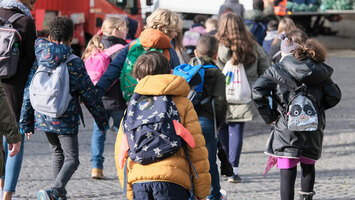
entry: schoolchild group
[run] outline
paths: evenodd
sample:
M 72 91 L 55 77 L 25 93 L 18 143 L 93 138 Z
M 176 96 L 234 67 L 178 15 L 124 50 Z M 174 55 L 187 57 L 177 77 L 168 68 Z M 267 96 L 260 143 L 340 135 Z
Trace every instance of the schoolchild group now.
M 242 147 L 245 122 L 254 120 L 259 113 L 266 123 L 273 126 L 265 151 L 269 158 L 266 173 L 275 163 L 280 170 L 280 195 L 282 200 L 294 199 L 294 189 L 298 162 L 302 169 L 300 199 L 312 199 L 314 194 L 315 174 L 315 163 L 321 156 L 323 134 L 325 126 L 325 110 L 335 106 L 340 101 L 341 91 L 331 78 L 333 69 L 324 63 L 326 54 L 323 46 L 294 25 L 291 19 L 269 20 L 265 39 L 258 43 L 257 36 L 252 34 L 253 25 L 247 26 L 244 18 L 253 14 L 239 6 L 236 11 L 229 7 L 221 15 L 219 19 L 212 18 L 203 23 L 198 17 L 188 33 L 183 36 L 181 16 L 169 10 L 159 8 L 146 19 L 146 26 L 137 39 L 127 43 L 126 38 L 128 30 L 126 20 L 120 17 L 109 17 L 105 19 L 100 30 L 90 40 L 81 58 L 74 55 L 70 46 L 73 35 L 73 23 L 68 17 L 56 17 L 50 22 L 48 39 L 36 39 L 33 20 L 30 13 L 35 1 L 27 0 L 5 0 L 0 3 L 0 17 L 8 19 L 15 13 L 21 13 L 25 15 L 13 23 L 27 24 L 28 29 L 18 31 L 24 38 L 19 47 L 24 59 L 19 60 L 17 74 L 0 79 L 0 105 L 3 110 L 12 110 L 15 116 L 0 114 L 1 132 L 4 136 L 5 157 L 0 156 L 0 161 L 6 161 L 5 165 L 0 165 L 4 170 L 1 195 L 4 200 L 10 199 L 15 190 L 23 156 L 23 145 L 25 134 L 29 139 L 36 129 L 44 132 L 50 145 L 52 156 L 53 183 L 51 187 L 39 191 L 36 197 L 40 200 L 67 200 L 66 186 L 79 165 L 79 144 L 78 140 L 79 124 L 83 119 L 80 103 L 84 103 L 94 118 L 94 126 L 91 143 L 92 179 L 104 179 L 104 146 L 110 118 L 114 121 L 112 127 L 117 133 L 115 148 L 115 159 L 118 176 L 125 195 L 129 199 L 227 199 L 227 192 L 220 187 L 220 175 L 227 176 L 230 183 L 242 182 L 238 169 Z M 260 8 L 260 1 L 254 0 L 255 10 Z M 221 161 L 220 172 L 217 163 L 217 155 Z

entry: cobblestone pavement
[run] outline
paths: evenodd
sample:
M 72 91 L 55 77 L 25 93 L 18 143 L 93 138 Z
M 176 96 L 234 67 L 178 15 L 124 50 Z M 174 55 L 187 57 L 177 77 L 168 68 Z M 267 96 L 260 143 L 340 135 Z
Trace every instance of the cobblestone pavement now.
M 324 139 L 324 149 L 322 157 L 316 164 L 316 178 L 314 199 L 331 200 L 346 200 L 355 199 L 355 111 L 354 101 L 355 97 L 354 81 L 355 73 L 355 52 L 338 51 L 331 54 L 327 62 L 335 68 L 334 79 L 342 89 L 343 95 L 341 103 L 335 108 L 327 111 L 327 126 Z M 266 176 L 262 175 L 268 157 L 262 153 L 271 128 L 260 120 L 246 124 L 243 151 L 241 156 L 240 173 L 243 182 L 236 184 L 226 182 L 226 178 L 221 178 L 221 187 L 227 191 L 229 200 L 236 200 L 240 199 L 271 200 L 280 199 L 279 192 L 279 169 L 273 168 Z M 90 149 L 92 125 L 92 119 L 85 109 L 86 128 L 81 127 L 79 135 L 80 151 L 80 166 L 70 181 L 67 186 L 69 199 L 78 199 L 82 200 L 123 199 L 122 192 L 116 173 L 114 162 L 114 149 L 115 133 L 108 131 L 105 149 L 105 159 L 104 168 L 105 180 L 94 180 L 90 178 L 91 169 L 90 154 Z M 20 177 L 15 195 L 15 199 L 35 199 L 37 191 L 41 189 L 48 189 L 51 184 L 51 159 L 48 142 L 43 133 L 37 133 L 29 140 L 25 140 L 25 154 Z M 300 190 L 300 172 L 296 181 L 296 191 Z

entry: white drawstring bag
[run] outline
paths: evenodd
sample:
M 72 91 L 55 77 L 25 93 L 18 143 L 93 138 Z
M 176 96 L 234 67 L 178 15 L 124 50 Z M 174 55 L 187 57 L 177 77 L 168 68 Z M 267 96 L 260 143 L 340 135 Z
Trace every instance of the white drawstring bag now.
M 226 64 L 223 70 L 223 73 L 226 77 L 226 98 L 228 103 L 247 103 L 251 101 L 251 91 L 250 87 L 243 64 L 241 63 L 237 65 L 233 65 L 230 59 Z

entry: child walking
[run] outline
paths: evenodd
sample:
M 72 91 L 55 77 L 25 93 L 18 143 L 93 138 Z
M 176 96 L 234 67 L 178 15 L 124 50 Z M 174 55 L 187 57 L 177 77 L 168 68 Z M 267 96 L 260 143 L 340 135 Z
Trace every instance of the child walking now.
M 206 147 L 208 151 L 208 157 L 210 165 L 210 171 L 212 184 L 211 187 L 211 192 L 207 199 L 218 200 L 223 198 L 220 191 L 220 182 L 217 163 L 216 160 L 218 138 L 215 130 L 219 129 L 225 120 L 225 117 L 227 109 L 227 105 L 225 89 L 225 77 L 221 70 L 217 68 L 207 68 L 205 71 L 202 100 L 210 97 L 212 98 L 208 102 L 202 105 L 196 110 L 204 137 L 206 142 Z M 218 53 L 218 40 L 214 36 L 208 35 L 202 35 L 198 41 L 194 53 L 196 57 L 190 61 L 190 64 L 195 65 L 199 64 L 199 62 L 203 65 L 216 65 L 215 63 Z M 214 105 L 215 110 L 212 109 Z
M 133 41 L 122 50 L 110 64 L 107 69 L 107 70 L 102 76 L 96 85 L 99 90 L 100 95 L 102 95 L 109 89 L 111 85 L 117 81 L 121 81 L 121 90 L 123 88 L 128 88 L 127 90 L 132 90 L 130 88 L 134 88 L 135 86 L 134 80 L 130 79 L 131 84 L 127 84 L 128 87 L 124 86 L 122 83 L 127 82 L 125 78 L 130 78 L 130 76 L 119 79 L 122 73 L 124 73 L 124 69 L 125 61 L 128 65 L 127 58 L 131 59 L 135 56 L 129 56 L 133 52 L 136 51 L 134 46 L 142 46 L 145 50 L 156 49 L 160 49 L 167 58 L 168 58 L 170 66 L 173 68 L 179 65 L 180 63 L 178 55 L 174 49 L 171 44 L 173 39 L 178 36 L 182 29 L 182 19 L 178 14 L 167 9 L 157 8 L 147 19 L 147 23 L 144 31 L 140 35 L 138 39 Z M 128 101 L 129 99 L 128 94 L 123 97 Z
M 218 31 L 216 37 L 220 40 L 220 45 L 218 51 L 218 57 L 217 64 L 220 69 L 223 69 L 228 61 L 230 60 L 233 65 L 242 64 L 244 65 L 245 72 L 250 86 L 269 66 L 269 62 L 267 56 L 262 48 L 255 40 L 251 34 L 246 29 L 242 17 L 234 13 L 226 13 L 228 14 L 223 14 L 220 20 Z M 243 135 L 245 122 L 256 119 L 258 112 L 250 98 L 250 102 L 246 103 L 240 103 L 228 102 L 228 110 L 225 124 L 223 124 L 219 132 L 219 138 L 224 149 L 227 153 L 229 157 L 229 160 L 233 167 L 233 171 L 234 175 L 228 178 L 228 182 L 237 183 L 242 182 L 238 170 L 243 141 Z
M 312 200 L 314 194 L 315 172 L 315 163 L 321 156 L 323 136 L 325 125 L 325 110 L 335 106 L 340 100 L 341 96 L 341 92 L 337 85 L 332 81 L 331 76 L 333 72 L 332 68 L 324 63 L 326 54 L 324 47 L 316 41 L 308 38 L 306 34 L 300 30 L 293 30 L 283 36 L 281 43 L 281 49 L 283 57 L 280 63 L 275 64 L 266 71 L 253 85 L 253 99 L 262 117 L 267 124 L 275 124 L 270 137 L 267 143 L 265 153 L 272 156 L 269 160 L 269 165 L 271 160 L 277 161 L 277 166 L 280 170 L 280 191 L 282 200 L 293 200 L 295 183 L 297 172 L 297 165 L 300 161 L 302 170 L 300 200 Z M 302 85 L 307 88 L 307 97 L 313 100 L 314 109 L 308 101 L 302 108 L 301 104 L 296 104 L 288 110 L 288 106 L 294 97 L 294 91 L 289 88 L 286 84 L 294 84 L 298 87 Z M 318 116 L 318 124 L 311 130 L 301 130 L 297 131 L 290 128 L 296 124 L 294 120 L 290 125 L 290 120 L 296 118 L 303 124 L 313 121 Z M 277 104 L 277 109 L 273 109 L 269 106 L 268 99 L 272 91 L 272 101 Z
M 125 136 L 121 125 L 116 139 L 115 154 L 116 164 L 122 188 L 125 184 L 125 175 L 127 186 L 127 197 L 130 199 L 147 199 L 151 200 L 156 199 L 160 200 L 167 199 L 187 199 L 189 198 L 192 185 L 190 177 L 190 173 L 194 175 L 193 180 L 193 195 L 198 199 L 204 199 L 210 194 L 211 180 L 209 170 L 208 153 L 205 145 L 205 141 L 199 124 L 197 115 L 192 104 L 187 98 L 189 91 L 189 86 L 183 77 L 169 74 L 171 71 L 168 60 L 159 52 L 155 51 L 145 53 L 139 57 L 134 65 L 133 74 L 139 81 L 135 89 L 135 94 L 144 95 L 144 97 L 165 95 L 170 98 L 176 107 L 180 119 L 180 123 L 190 132 L 195 143 L 194 149 L 187 145 L 187 154 L 198 175 L 198 179 L 195 173 L 190 171 L 190 166 L 185 154 L 184 148 L 180 147 L 177 152 L 162 160 L 147 165 L 139 164 L 136 157 L 136 162 L 125 155 L 121 157 L 121 149 L 124 143 L 122 142 Z M 151 103 L 154 102 L 153 98 L 148 101 L 130 101 L 130 106 L 150 112 L 148 108 L 152 107 Z M 148 121 L 156 115 L 163 119 L 168 115 L 160 116 L 157 112 L 145 118 L 139 117 L 138 116 L 134 126 L 138 126 L 137 123 L 145 123 L 142 121 Z M 127 169 L 125 170 L 121 165 L 126 162 Z M 133 115 L 132 111 L 128 111 L 127 116 Z M 152 137 L 148 131 L 145 137 Z M 123 127 L 127 125 L 123 119 Z M 132 140 L 130 136 L 128 140 Z M 161 135 L 156 137 L 163 137 Z
M 120 17 L 110 17 L 105 19 L 100 30 L 89 42 L 82 57 L 85 63 L 85 66 L 92 81 L 95 84 L 108 67 L 106 66 L 96 66 L 105 63 L 95 62 L 96 58 L 98 62 L 103 57 L 96 54 L 105 53 L 106 57 L 108 55 L 111 62 L 118 54 L 123 47 L 127 44 L 125 40 L 127 33 L 127 29 L 126 20 Z M 103 103 L 109 117 L 113 119 L 113 125 L 115 130 L 117 131 L 126 108 L 126 101 L 123 99 L 119 81 L 117 81 L 106 93 L 102 98 Z M 91 177 L 95 179 L 104 179 L 103 168 L 104 157 L 103 157 L 106 134 L 102 134 L 94 120 L 94 125 L 91 143 L 91 156 L 92 168 Z
M 78 131 L 81 109 L 79 99 L 83 101 L 85 105 L 93 116 L 99 128 L 103 132 L 108 129 L 107 117 L 101 100 L 97 95 L 97 91 L 93 85 L 85 69 L 84 63 L 80 58 L 76 58 L 69 61 L 66 66 L 69 73 L 69 92 L 72 97 L 66 110 L 60 117 L 51 117 L 33 109 L 33 103 L 40 103 L 30 101 L 30 85 L 35 73 L 39 66 L 43 66 L 46 68 L 55 68 L 71 57 L 72 51 L 70 45 L 73 35 L 73 23 L 71 19 L 64 17 L 56 17 L 49 23 L 49 41 L 42 39 L 37 39 L 35 45 L 36 59 L 31 70 L 25 89 L 20 121 L 20 126 L 29 138 L 34 132 L 34 128 L 44 131 L 50 144 L 52 153 L 52 164 L 54 181 L 52 187 L 48 190 L 43 190 L 39 191 L 37 196 L 39 200 L 55 200 L 59 199 L 63 200 L 67 199 L 66 185 L 79 166 Z

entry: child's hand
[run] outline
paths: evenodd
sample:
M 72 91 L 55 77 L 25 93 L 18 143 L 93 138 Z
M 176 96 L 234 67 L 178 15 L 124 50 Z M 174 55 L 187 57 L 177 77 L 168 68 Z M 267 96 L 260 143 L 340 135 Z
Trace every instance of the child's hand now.
M 25 133 L 27 136 L 29 140 L 30 138 L 30 137 L 33 133 L 34 132 L 28 132 L 30 133 Z

